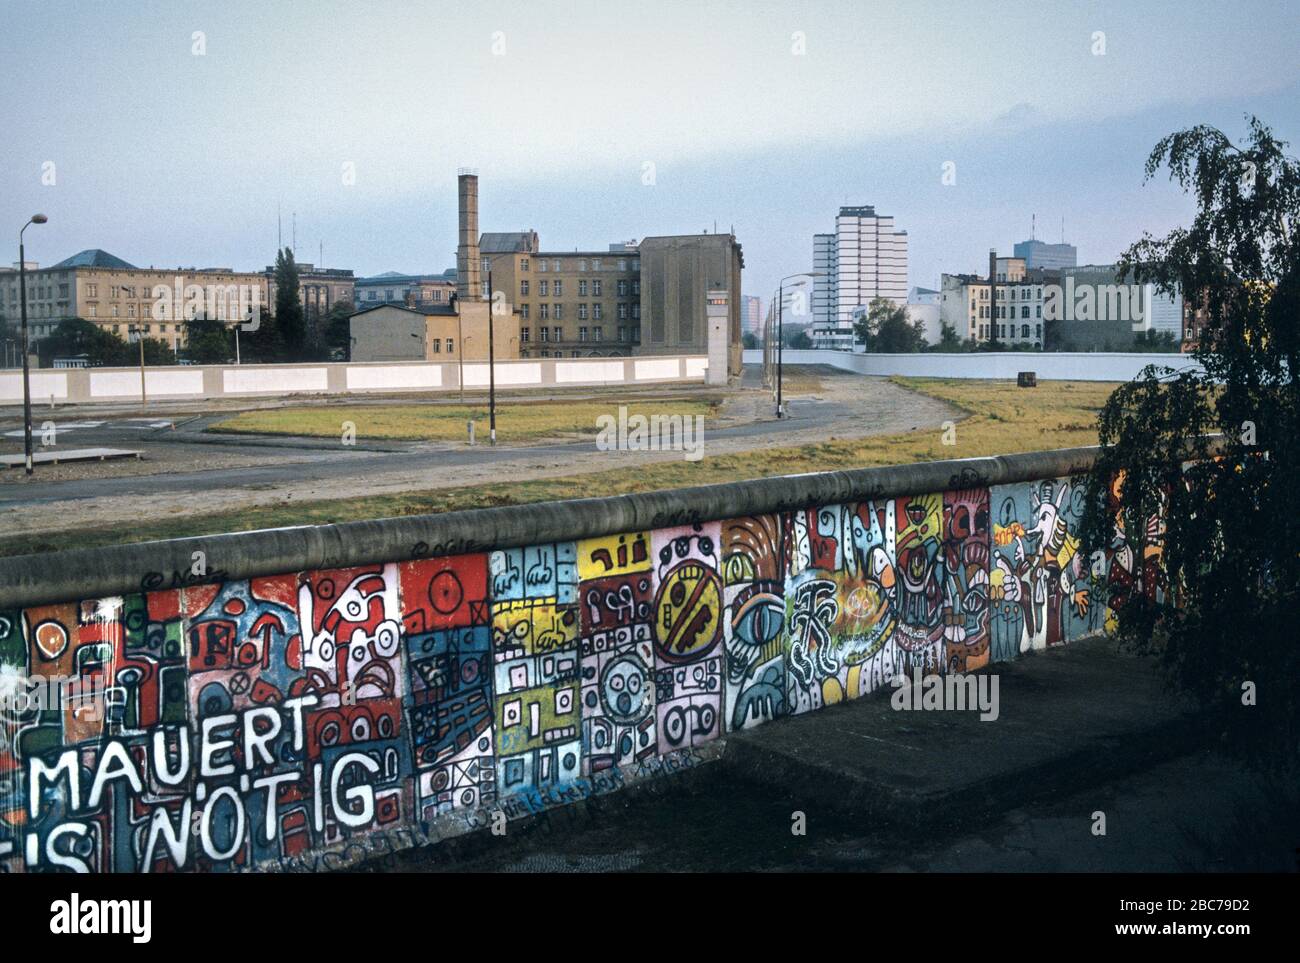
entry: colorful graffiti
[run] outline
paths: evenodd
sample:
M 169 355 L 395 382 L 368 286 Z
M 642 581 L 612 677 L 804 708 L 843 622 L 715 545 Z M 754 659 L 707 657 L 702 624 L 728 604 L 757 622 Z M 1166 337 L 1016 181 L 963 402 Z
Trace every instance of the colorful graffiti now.
M 1084 486 L 1073 479 L 914 495 L 480 553 L 274 576 L 0 613 L 0 870 L 227 871 L 277 867 L 315 853 L 340 851 L 444 819 L 479 819 L 486 811 L 531 812 L 620 783 L 622 772 L 665 770 L 721 735 L 870 694 L 903 672 L 967 672 L 1106 629 L 1112 603 L 1159 569 L 1158 544 L 1139 561 L 1122 537 L 1110 550 L 1085 559 L 1078 543 Z M 42 678 L 66 682 L 54 699 L 18 699 Z

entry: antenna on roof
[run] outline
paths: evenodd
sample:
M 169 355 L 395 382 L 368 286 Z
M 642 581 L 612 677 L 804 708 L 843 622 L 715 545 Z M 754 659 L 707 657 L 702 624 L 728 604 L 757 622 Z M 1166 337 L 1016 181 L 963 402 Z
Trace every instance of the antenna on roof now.
M 1036 214 L 1031 214 L 1031 240 L 1036 239 Z

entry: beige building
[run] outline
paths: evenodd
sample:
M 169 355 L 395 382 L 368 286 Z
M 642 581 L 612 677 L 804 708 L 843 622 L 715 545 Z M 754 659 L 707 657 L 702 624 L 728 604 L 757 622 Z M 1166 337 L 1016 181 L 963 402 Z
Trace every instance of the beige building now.
M 178 350 L 185 345 L 186 304 L 202 304 L 205 310 L 223 320 L 241 321 L 255 298 L 265 312 L 269 303 L 266 277 L 258 273 L 215 269 L 178 268 L 174 269 L 139 268 L 99 249 L 84 251 L 49 268 L 28 269 L 26 277 L 29 331 L 33 342 L 50 335 L 62 320 L 81 317 L 128 341 L 141 336 L 161 340 Z M 0 313 L 14 322 L 20 318 L 19 275 L 17 269 L 0 271 Z
M 486 361 L 489 356 L 488 302 L 457 302 L 450 306 L 428 306 L 416 308 L 390 304 L 364 310 L 351 317 L 351 360 L 359 362 L 402 361 Z M 495 317 L 492 327 L 493 353 L 497 360 L 512 360 L 520 357 L 520 335 L 517 315 L 508 310 Z
M 578 251 L 561 253 L 536 251 L 537 236 L 531 233 L 531 243 L 522 243 L 511 251 L 492 250 L 493 239 L 512 235 L 484 235 L 485 246 L 481 256 L 481 278 L 485 285 L 489 274 L 497 298 L 512 303 L 519 329 L 520 357 L 610 357 L 631 355 L 640 341 L 641 296 L 640 259 L 636 250 L 616 252 Z
M 729 374 L 740 373 L 741 343 L 740 273 L 744 263 L 741 248 L 732 235 L 692 235 L 647 238 L 640 243 L 611 245 L 608 251 L 541 252 L 535 231 L 481 236 L 481 284 L 486 285 L 489 270 L 497 296 L 513 301 L 518 318 L 522 357 L 613 357 L 634 355 L 707 354 L 709 335 L 706 321 L 711 292 L 724 291 L 729 295 L 726 330 Z

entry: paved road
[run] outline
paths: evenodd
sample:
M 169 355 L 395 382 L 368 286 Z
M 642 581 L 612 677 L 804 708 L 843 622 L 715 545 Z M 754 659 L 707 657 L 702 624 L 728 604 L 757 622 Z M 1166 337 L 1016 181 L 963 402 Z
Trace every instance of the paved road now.
M 358 491 L 365 491 L 367 479 L 381 473 L 419 472 L 423 469 L 495 466 L 524 466 L 541 458 L 560 460 L 593 454 L 592 440 L 500 447 L 398 443 L 360 444 L 352 449 L 324 439 L 220 438 L 200 433 L 207 424 L 227 415 L 213 415 L 179 423 L 175 429 L 148 427 L 145 422 L 114 419 L 95 424 L 91 418 L 82 420 L 83 427 L 63 428 L 59 443 L 75 447 L 147 448 L 165 446 L 175 451 L 188 446 L 195 461 L 217 450 L 260 456 L 271 463 L 220 469 L 53 481 L 21 485 L 0 485 L 0 508 L 21 508 L 89 498 L 155 496 L 160 492 L 193 493 L 238 488 L 255 489 L 357 479 Z M 787 400 L 788 417 L 708 429 L 708 446 L 725 446 L 723 450 L 741 450 L 789 437 L 790 444 L 798 444 L 850 419 L 874 415 L 880 431 L 898 430 L 902 424 L 930 426 L 951 415 L 945 406 L 884 381 L 861 379 L 861 399 L 804 397 Z M 294 457 L 293 463 L 274 463 L 276 453 Z M 746 387 L 760 376 L 746 369 Z

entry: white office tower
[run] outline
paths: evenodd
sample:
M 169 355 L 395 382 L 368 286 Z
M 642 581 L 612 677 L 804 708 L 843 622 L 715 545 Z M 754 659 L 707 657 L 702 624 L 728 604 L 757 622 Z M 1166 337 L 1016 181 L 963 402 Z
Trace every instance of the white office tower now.
M 878 216 L 872 206 L 840 208 L 834 234 L 814 234 L 814 271 L 822 275 L 815 280 L 813 341 L 817 347 L 852 351 L 854 343 L 853 321 L 876 297 L 886 298 L 901 306 L 908 303 L 907 232 L 895 229 L 893 216 Z

